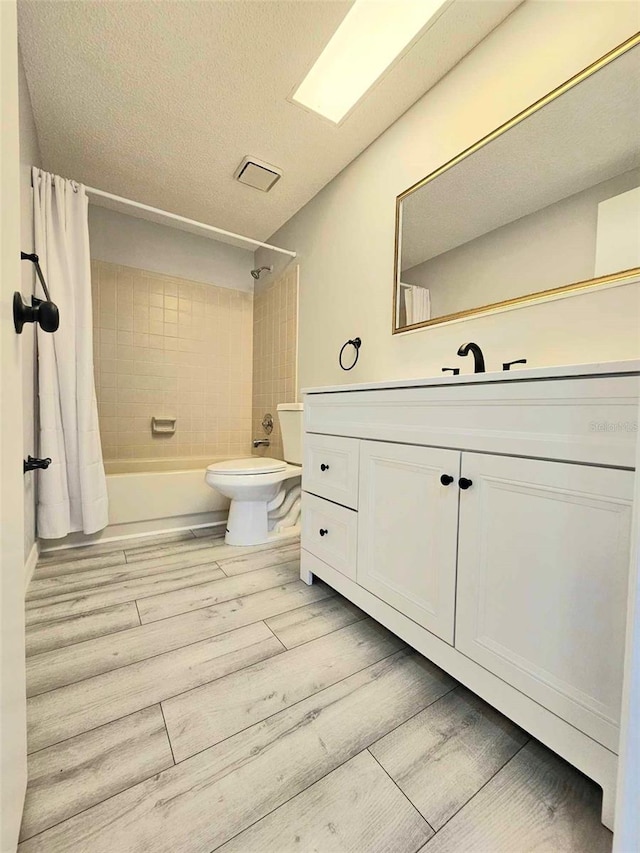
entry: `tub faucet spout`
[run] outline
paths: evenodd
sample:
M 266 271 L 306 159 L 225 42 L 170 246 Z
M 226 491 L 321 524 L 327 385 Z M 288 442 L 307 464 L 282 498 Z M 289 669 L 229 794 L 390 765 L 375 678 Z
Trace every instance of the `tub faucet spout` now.
M 265 438 L 261 439 L 254 439 L 252 443 L 254 448 L 257 448 L 262 446 L 267 447 L 271 446 L 270 445 L 270 439 L 268 438 Z

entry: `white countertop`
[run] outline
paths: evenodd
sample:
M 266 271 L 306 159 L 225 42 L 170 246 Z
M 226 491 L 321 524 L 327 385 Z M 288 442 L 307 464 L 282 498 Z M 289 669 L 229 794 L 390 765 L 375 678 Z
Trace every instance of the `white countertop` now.
M 311 394 L 391 389 L 400 388 L 457 385 L 500 382 L 538 380 L 627 374 L 640 374 L 640 358 L 624 361 L 517 369 L 517 366 L 508 371 L 487 372 L 478 374 L 463 374 L 457 375 L 447 374 L 425 377 L 418 377 L 400 380 L 387 380 L 372 382 L 306 388 L 302 389 L 301 394 Z

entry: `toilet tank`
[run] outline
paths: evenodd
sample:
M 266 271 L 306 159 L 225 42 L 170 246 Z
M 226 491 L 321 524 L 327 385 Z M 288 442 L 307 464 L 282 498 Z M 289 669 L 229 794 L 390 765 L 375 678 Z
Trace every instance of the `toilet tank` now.
M 291 464 L 302 465 L 303 408 L 303 403 L 282 403 L 277 405 L 277 410 L 282 436 L 284 460 Z

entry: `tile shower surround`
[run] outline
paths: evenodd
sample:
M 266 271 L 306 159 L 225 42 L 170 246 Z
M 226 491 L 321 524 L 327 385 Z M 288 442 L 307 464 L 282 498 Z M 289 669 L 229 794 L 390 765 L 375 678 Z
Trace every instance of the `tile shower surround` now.
M 222 457 L 249 455 L 251 446 L 253 294 L 179 279 L 143 270 L 92 260 L 92 280 L 94 331 L 94 367 L 104 461 L 135 459 L 190 458 L 199 456 Z M 177 432 L 171 436 L 154 436 L 151 432 L 151 416 L 177 417 Z
M 281 433 L 277 415 L 277 404 L 281 402 L 296 402 L 297 374 L 298 265 L 292 264 L 274 282 L 267 277 L 264 282 L 257 281 L 254 294 L 253 359 L 253 386 L 252 433 L 254 437 L 266 436 L 261 424 L 264 413 L 270 412 L 274 419 L 274 429 L 271 435 L 271 446 L 253 452 L 263 456 L 283 458 Z

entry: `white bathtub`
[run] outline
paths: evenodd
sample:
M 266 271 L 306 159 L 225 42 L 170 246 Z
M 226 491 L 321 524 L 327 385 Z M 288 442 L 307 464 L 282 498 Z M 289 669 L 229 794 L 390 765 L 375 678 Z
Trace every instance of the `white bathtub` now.
M 204 479 L 206 466 L 222 459 L 208 457 L 201 459 L 133 460 L 129 461 L 105 463 L 109 506 L 109 526 L 102 531 L 94 535 L 72 534 L 62 540 L 41 540 L 41 551 L 108 540 L 211 525 L 224 525 L 228 514 L 229 501 L 206 484 Z

